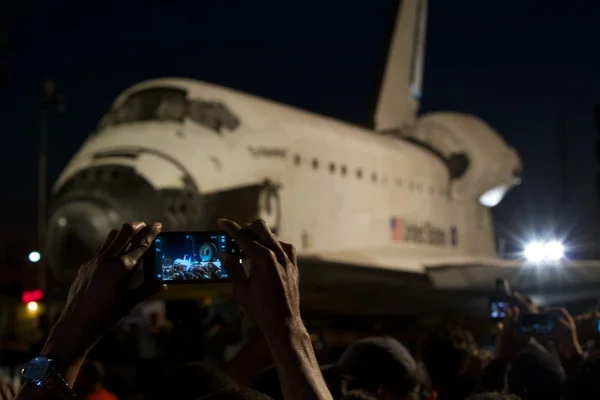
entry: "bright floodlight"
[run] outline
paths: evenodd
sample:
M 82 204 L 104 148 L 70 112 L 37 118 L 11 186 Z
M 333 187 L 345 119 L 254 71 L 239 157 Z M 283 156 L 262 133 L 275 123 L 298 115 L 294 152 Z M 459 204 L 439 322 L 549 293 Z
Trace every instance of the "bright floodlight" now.
M 38 310 L 38 303 L 34 301 L 30 301 L 32 302 L 27 303 L 27 309 L 32 312 L 34 312 Z
M 531 243 L 525 247 L 525 256 L 529 261 L 534 262 L 538 262 L 542 261 L 545 257 L 545 248 L 543 244 L 539 243 Z
M 557 260 L 561 259 L 564 255 L 564 251 L 565 251 L 564 247 L 560 242 L 554 241 L 552 241 L 547 243 L 544 247 L 544 254 L 547 259 L 552 260 Z
M 38 263 L 36 262 L 40 261 L 41 257 L 40 253 L 36 251 L 32 251 L 34 252 L 30 252 L 28 257 L 29 261 L 33 263 Z

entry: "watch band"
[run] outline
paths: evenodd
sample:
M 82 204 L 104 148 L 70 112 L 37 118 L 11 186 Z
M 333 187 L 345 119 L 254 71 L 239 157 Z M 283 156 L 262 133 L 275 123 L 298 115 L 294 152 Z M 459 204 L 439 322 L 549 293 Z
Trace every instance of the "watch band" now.
M 43 386 L 45 387 L 55 395 L 55 397 L 61 400 L 74 400 L 78 398 L 72 389 L 71 389 L 60 373 L 54 364 L 52 367 L 52 373 L 49 374 L 45 380 Z

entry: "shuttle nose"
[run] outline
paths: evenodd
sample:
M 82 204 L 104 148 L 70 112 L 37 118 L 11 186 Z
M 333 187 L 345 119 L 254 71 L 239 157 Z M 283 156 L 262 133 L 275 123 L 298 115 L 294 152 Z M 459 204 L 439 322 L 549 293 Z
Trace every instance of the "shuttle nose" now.
M 49 265 L 59 280 L 68 280 L 74 277 L 80 265 L 91 257 L 95 251 L 104 241 L 110 230 L 120 227 L 122 223 L 133 220 L 149 221 L 163 221 L 164 203 L 160 195 L 144 178 L 137 174 L 133 168 L 121 166 L 99 166 L 82 170 L 71 177 L 61 188 L 53 199 L 46 239 L 46 252 Z

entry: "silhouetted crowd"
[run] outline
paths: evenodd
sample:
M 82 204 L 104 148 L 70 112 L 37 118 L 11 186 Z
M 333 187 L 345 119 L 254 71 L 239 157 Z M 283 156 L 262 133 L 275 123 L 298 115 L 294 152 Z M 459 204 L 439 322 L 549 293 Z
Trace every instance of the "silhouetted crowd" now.
M 413 355 L 402 343 L 389 336 L 370 337 L 359 340 L 347 348 L 334 364 L 318 365 L 311 338 L 300 316 L 297 261 L 294 246 L 277 239 L 262 220 L 243 227 L 229 220 L 219 220 L 220 227 L 233 237 L 248 258 L 244 264 L 224 253 L 220 259 L 231 279 L 234 299 L 261 331 L 274 364 L 260 373 L 248 389 L 240 387 L 234 379 L 216 367 L 204 362 L 185 363 L 169 371 L 159 381 L 145 382 L 146 400 L 284 399 L 289 400 L 334 399 L 393 400 L 416 399 L 460 400 L 511 399 L 600 399 L 600 353 L 596 352 L 593 339 L 599 316 L 594 313 L 573 317 L 563 308 L 540 311 L 531 299 L 513 293 L 504 320 L 497 325 L 498 332 L 493 355 L 482 350 L 469 330 L 454 324 L 445 324 L 423 333 Z M 132 277 L 145 252 L 161 229 L 161 225 L 132 222 L 110 233 L 105 242 L 92 258 L 82 266 L 70 289 L 63 312 L 51 331 L 39 357 L 26 364 L 23 371 L 23 384 L 18 391 L 5 382 L 0 388 L 2 400 L 63 399 L 79 397 L 85 400 L 117 400 L 116 396 L 101 385 L 105 372 L 100 364 L 86 359 L 91 350 L 101 338 L 138 304 L 165 288 L 159 283 L 149 281 L 132 288 Z M 523 335 L 517 328 L 521 316 L 551 312 L 558 316 L 556 328 L 550 333 Z

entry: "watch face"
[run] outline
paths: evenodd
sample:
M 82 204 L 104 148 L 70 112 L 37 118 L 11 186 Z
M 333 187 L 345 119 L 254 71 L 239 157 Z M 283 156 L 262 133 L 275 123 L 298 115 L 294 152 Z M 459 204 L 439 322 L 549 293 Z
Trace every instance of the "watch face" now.
M 46 357 L 36 357 L 25 365 L 22 371 L 22 376 L 25 381 L 32 382 L 36 382 L 41 381 L 46 378 L 49 372 L 51 363 L 52 360 Z

